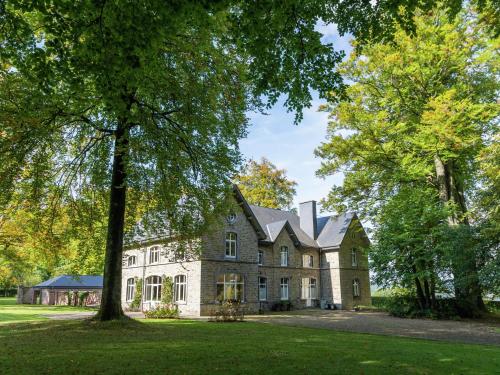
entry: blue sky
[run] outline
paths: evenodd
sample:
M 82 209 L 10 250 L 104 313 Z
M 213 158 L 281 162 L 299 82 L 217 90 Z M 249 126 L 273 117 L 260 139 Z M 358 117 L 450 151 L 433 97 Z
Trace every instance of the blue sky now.
M 313 99 L 312 106 L 304 111 L 303 121 L 298 125 L 293 125 L 294 113 L 287 113 L 283 105 L 283 101 L 279 101 L 266 115 L 253 113 L 249 113 L 250 124 L 248 137 L 240 142 L 241 151 L 245 158 L 258 160 L 262 157 L 266 157 L 279 168 L 287 169 L 287 176 L 298 183 L 294 205 L 298 206 L 299 202 L 310 200 L 319 200 L 325 197 L 332 186 L 341 183 L 343 176 L 339 174 L 323 179 L 316 177 L 315 173 L 322 161 L 314 156 L 314 150 L 325 140 L 328 121 L 328 113 L 318 111 L 318 107 L 325 102 L 318 98 L 317 93 L 313 93 Z M 323 34 L 322 40 L 327 43 L 333 43 L 335 50 L 344 50 L 347 56 L 351 50 L 349 43 L 351 36 L 339 37 L 334 24 L 326 25 L 319 23 L 316 29 Z

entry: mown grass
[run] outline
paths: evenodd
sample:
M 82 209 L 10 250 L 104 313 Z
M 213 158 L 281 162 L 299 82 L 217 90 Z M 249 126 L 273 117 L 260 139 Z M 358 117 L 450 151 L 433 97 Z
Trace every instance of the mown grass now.
M 30 322 L 0 325 L 0 371 L 1 375 L 16 374 L 214 374 L 222 373 L 239 374 L 396 374 L 496 374 L 500 366 L 500 348 L 493 346 L 471 345 L 373 335 L 336 332 L 320 329 L 300 328 L 247 322 L 239 323 L 214 323 L 198 321 L 177 320 L 129 321 L 102 323 L 87 321 L 64 321 Z
M 92 311 L 93 309 L 68 306 L 58 306 L 36 305 L 16 305 L 16 297 L 2 297 L 0 300 L 0 325 L 14 323 L 33 321 L 38 321 L 47 320 L 48 318 L 42 315 L 55 314 L 70 314 L 79 311 Z

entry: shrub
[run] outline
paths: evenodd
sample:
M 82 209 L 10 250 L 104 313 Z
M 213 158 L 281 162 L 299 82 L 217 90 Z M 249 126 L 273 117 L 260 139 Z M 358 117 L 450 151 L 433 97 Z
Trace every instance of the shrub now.
M 172 306 L 160 305 L 155 308 L 144 312 L 145 317 L 149 319 L 170 319 L 175 318 L 175 319 L 179 318 L 179 313 L 178 308 L 176 305 Z
M 136 278 L 135 282 L 136 286 L 134 297 L 131 303 L 130 304 L 130 309 L 128 310 L 134 311 L 138 311 L 141 305 L 142 297 L 142 292 L 143 280 L 140 278 Z
M 244 309 L 240 302 L 235 300 L 227 300 L 222 302 L 220 306 L 216 310 L 212 312 L 210 320 L 220 322 L 225 322 L 244 321 Z

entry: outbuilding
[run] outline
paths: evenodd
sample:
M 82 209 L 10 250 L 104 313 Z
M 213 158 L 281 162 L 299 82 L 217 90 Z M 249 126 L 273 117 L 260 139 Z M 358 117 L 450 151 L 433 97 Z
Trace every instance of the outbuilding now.
M 51 305 L 81 305 L 86 306 L 99 305 L 103 286 L 103 277 L 91 275 L 61 275 L 48 280 L 29 288 L 23 287 L 19 287 L 17 299 L 18 303 L 40 304 Z

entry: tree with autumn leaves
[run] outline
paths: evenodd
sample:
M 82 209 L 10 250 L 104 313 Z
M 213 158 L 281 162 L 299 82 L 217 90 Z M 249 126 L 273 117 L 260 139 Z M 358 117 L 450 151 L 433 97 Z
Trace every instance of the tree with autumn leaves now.
M 498 136 L 499 107 L 497 102 L 499 65 L 498 42 L 479 22 L 480 16 L 469 7 L 451 21 L 444 10 L 439 8 L 430 12 L 421 12 L 415 16 L 415 33 L 411 35 L 398 28 L 392 43 L 373 43 L 356 50 L 340 68 L 341 74 L 351 83 L 346 94 L 347 98 L 327 105 L 323 109 L 331 113 L 327 140 L 315 152 L 324 160 L 318 175 L 325 176 L 344 170 L 345 179 L 342 185 L 333 188 L 324 202 L 326 207 L 337 210 L 356 209 L 375 222 L 375 244 L 372 250 L 373 267 L 379 282 L 387 285 L 411 287 L 417 292 L 424 306 L 431 306 L 437 292 L 455 294 L 461 314 L 471 316 L 484 309 L 482 298 L 481 269 L 498 254 L 498 242 L 481 253 L 478 241 L 470 227 L 478 222 L 477 214 L 490 215 L 480 208 L 473 198 L 485 188 L 495 184 L 488 154 Z M 489 170 L 482 171 L 482 165 L 490 166 Z M 497 220 L 491 216 L 485 220 Z

